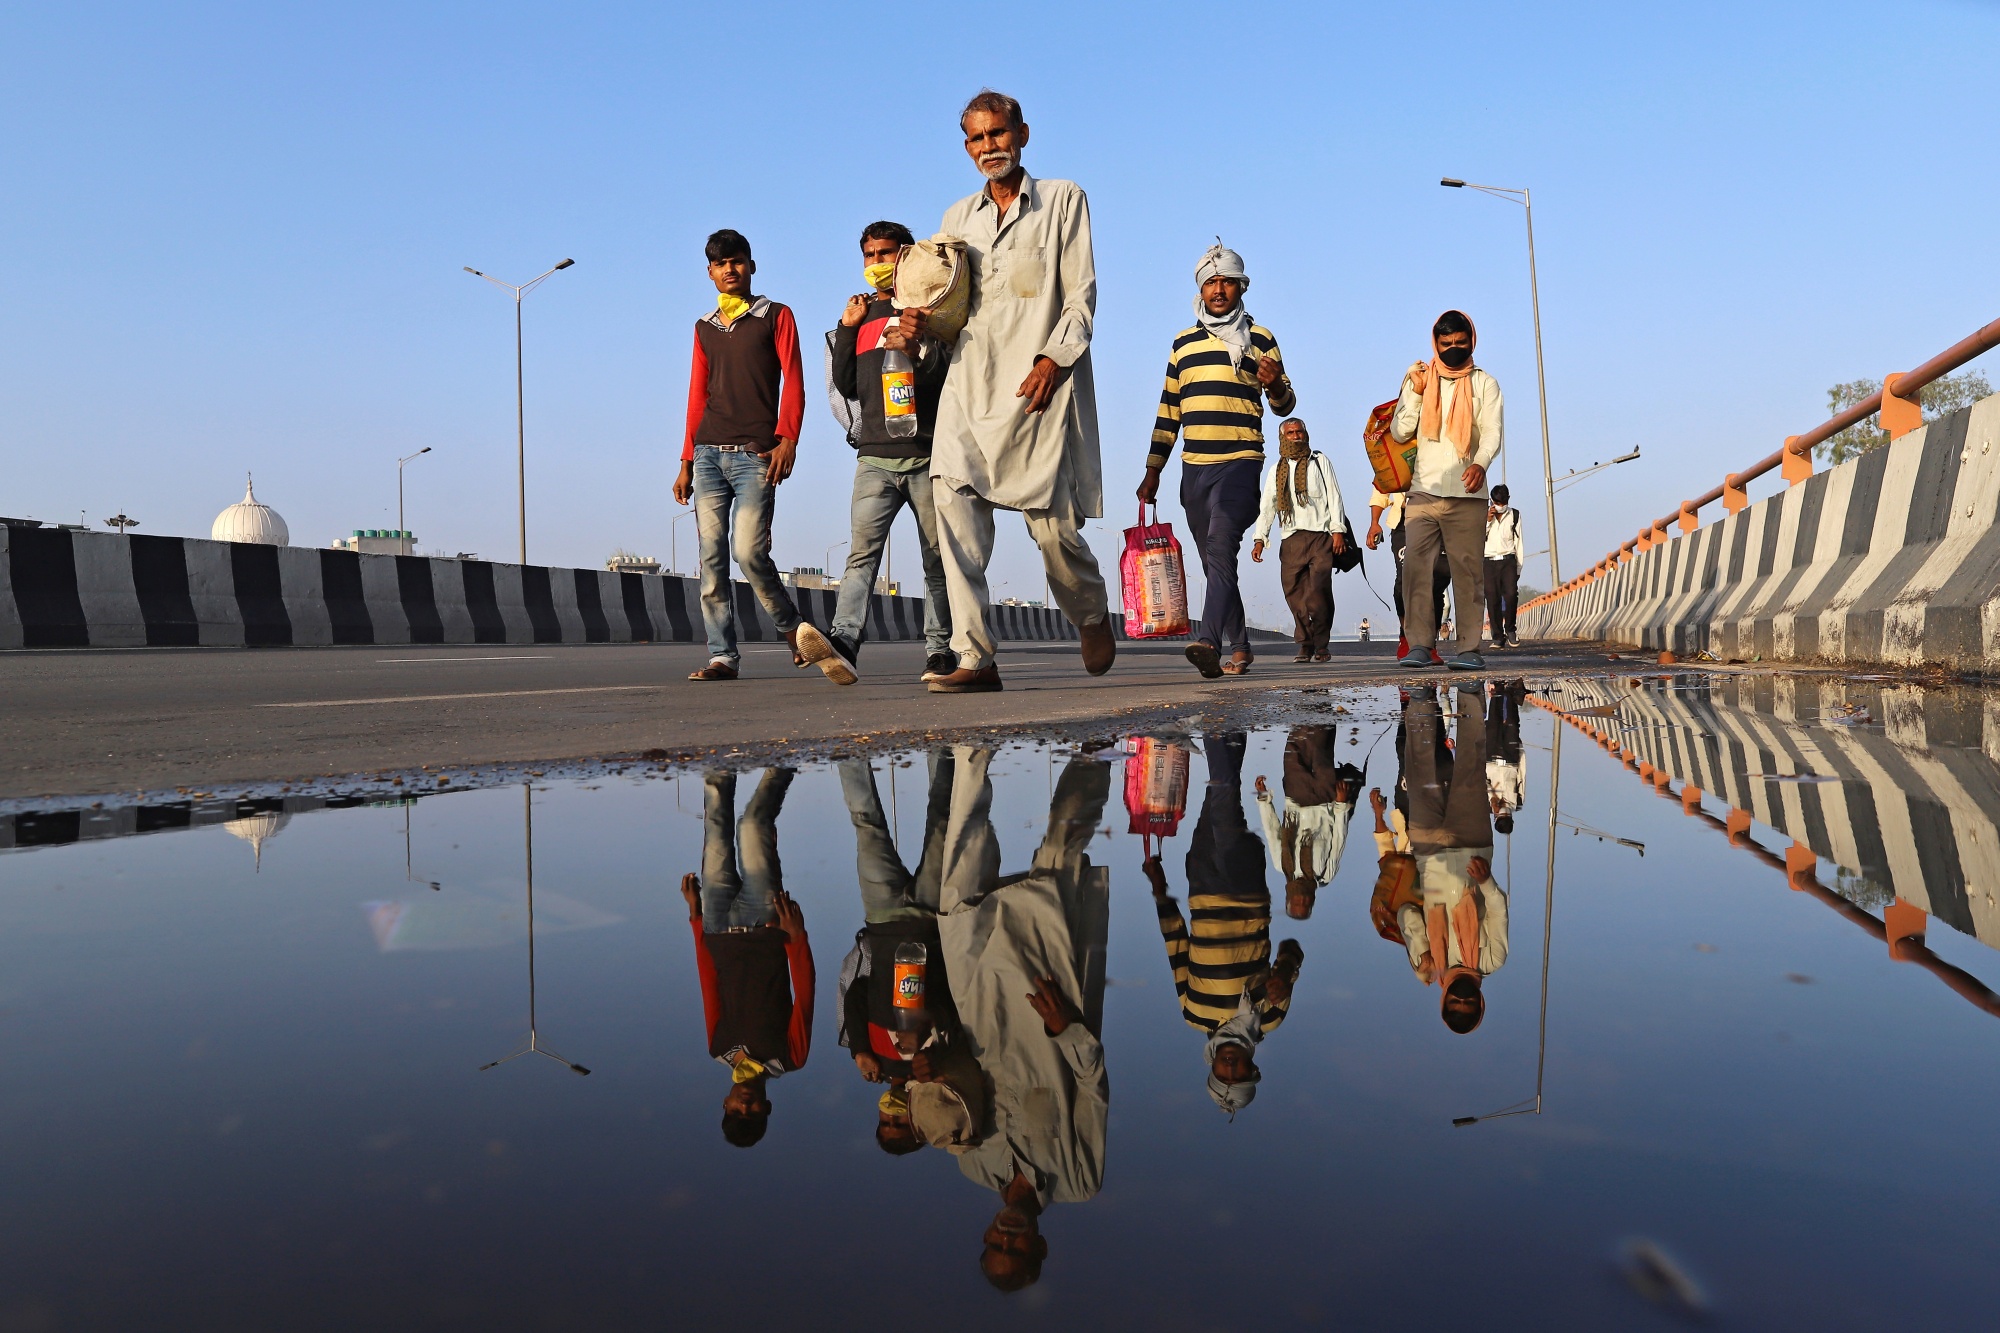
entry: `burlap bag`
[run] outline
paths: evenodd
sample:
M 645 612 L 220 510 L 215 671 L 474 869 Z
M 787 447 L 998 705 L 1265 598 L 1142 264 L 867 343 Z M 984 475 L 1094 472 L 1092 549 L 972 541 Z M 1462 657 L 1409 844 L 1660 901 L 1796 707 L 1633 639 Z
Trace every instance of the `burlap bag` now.
M 902 248 L 891 303 L 898 310 L 920 306 L 929 310 L 928 330 L 948 346 L 954 344 L 969 317 L 972 279 L 964 240 L 941 233 L 932 238 Z

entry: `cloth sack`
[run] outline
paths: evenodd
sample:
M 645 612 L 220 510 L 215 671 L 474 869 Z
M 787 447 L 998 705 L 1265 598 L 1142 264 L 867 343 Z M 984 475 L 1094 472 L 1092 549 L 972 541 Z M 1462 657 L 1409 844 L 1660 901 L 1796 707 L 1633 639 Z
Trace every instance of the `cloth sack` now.
M 927 329 L 948 347 L 954 345 L 969 318 L 971 299 L 971 274 L 964 240 L 940 232 L 929 240 L 902 247 L 891 300 L 897 310 L 920 307 L 929 310 Z
M 1408 491 L 1413 479 L 1415 458 L 1418 451 L 1418 441 L 1414 438 L 1408 443 L 1396 443 L 1390 432 L 1391 422 L 1399 400 L 1393 399 L 1372 409 L 1364 426 L 1364 447 L 1373 472 L 1373 483 L 1376 490 L 1385 495 Z
M 1145 523 L 1146 505 L 1141 504 L 1138 525 L 1125 530 L 1125 547 L 1120 560 L 1127 636 L 1131 638 L 1166 637 L 1190 632 L 1184 560 L 1170 523 Z
M 1190 751 L 1184 746 L 1148 737 L 1130 737 L 1126 743 L 1125 786 L 1124 797 L 1129 819 L 1129 831 L 1146 839 L 1170 837 L 1176 833 L 1185 814 L 1190 777 Z

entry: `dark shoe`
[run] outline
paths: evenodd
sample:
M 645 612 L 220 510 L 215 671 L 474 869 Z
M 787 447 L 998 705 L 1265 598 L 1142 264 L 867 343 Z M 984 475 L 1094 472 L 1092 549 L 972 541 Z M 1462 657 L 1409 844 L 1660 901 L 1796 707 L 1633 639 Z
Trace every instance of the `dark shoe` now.
M 985 667 L 974 670 L 961 667 L 942 677 L 929 683 L 928 690 L 935 693 L 957 694 L 1001 691 L 1003 686 L 997 664 L 989 664 Z
M 805 664 L 818 666 L 828 679 L 839 685 L 853 685 L 858 679 L 858 673 L 853 662 L 836 648 L 816 627 L 809 623 L 801 623 L 796 632 L 796 651 Z
M 1472 671 L 1483 670 L 1486 665 L 1481 654 L 1476 651 L 1464 651 L 1456 654 L 1443 663 L 1452 671 Z
M 1326 651 L 1321 651 L 1313 655 L 1312 661 L 1315 663 L 1324 663 L 1330 661 L 1330 653 Z
M 1079 627 L 1080 650 L 1086 672 L 1095 677 L 1106 673 L 1113 664 L 1116 654 L 1116 639 L 1108 615 L 1104 619 Z
M 729 681 L 738 679 L 738 668 L 720 660 L 712 660 L 706 666 L 691 673 L 688 678 L 691 681 Z
M 1409 669 L 1426 669 L 1433 665 L 1436 655 L 1433 650 L 1418 648 L 1406 652 L 1398 661 L 1399 666 Z
M 947 677 L 958 669 L 958 660 L 955 655 L 948 652 L 930 653 L 926 659 L 921 681 L 927 683 Z
M 1197 640 L 1188 645 L 1185 651 L 1185 655 L 1205 679 L 1219 679 L 1223 673 L 1220 663 L 1220 654 L 1218 648 L 1203 641 Z

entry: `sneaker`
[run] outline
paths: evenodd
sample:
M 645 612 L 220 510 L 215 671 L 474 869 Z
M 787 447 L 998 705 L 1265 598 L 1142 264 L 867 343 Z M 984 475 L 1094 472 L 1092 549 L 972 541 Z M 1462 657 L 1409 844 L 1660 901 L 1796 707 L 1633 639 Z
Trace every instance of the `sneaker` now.
M 1433 650 L 1420 648 L 1408 651 L 1398 659 L 1398 666 L 1409 669 L 1426 669 L 1435 664 L 1433 659 L 1437 656 Z
M 1476 651 L 1465 651 L 1456 654 L 1443 663 L 1452 671 L 1472 671 L 1483 670 L 1486 664 L 1481 654 Z
M 852 685 L 858 681 L 858 672 L 853 662 L 810 622 L 800 623 L 796 635 L 797 651 L 805 664 L 817 666 L 829 680 L 840 685 Z
M 1399 634 L 1397 645 L 1396 655 L 1399 660 L 1408 655 L 1409 649 L 1408 641 L 1406 636 Z
M 1507 642 L 1507 647 L 1517 649 L 1521 647 L 1521 642 L 1517 635 L 1509 635 Z
M 927 655 L 920 681 L 927 683 L 944 678 L 958 669 L 958 659 L 954 654 L 947 652 L 938 652 Z

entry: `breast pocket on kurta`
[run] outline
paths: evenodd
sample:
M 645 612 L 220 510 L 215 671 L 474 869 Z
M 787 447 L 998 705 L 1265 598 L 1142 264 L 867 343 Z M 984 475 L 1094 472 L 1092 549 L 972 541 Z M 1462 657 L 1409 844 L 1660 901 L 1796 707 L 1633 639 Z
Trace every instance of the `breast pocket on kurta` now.
M 1010 251 L 1006 274 L 1008 286 L 1013 295 L 1027 300 L 1039 296 L 1045 284 L 1045 261 L 1046 251 L 1044 247 L 1018 247 Z

